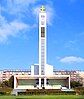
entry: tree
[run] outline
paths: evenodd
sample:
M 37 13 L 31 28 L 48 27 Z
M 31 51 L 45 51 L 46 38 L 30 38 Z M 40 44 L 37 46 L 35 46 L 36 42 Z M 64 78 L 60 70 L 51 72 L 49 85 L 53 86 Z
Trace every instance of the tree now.
M 7 81 L 3 81 L 1 85 L 3 87 L 8 87 L 9 86 L 9 82 L 6 80 Z
M 76 88 L 81 86 L 83 85 L 79 82 L 73 81 L 71 81 L 71 88 Z
M 8 82 L 9 82 L 9 86 L 8 84 L 9 87 L 14 88 L 14 76 L 11 76 Z
M 0 85 L 0 87 L 7 87 L 14 88 L 14 76 L 11 76 L 9 80 L 3 81 Z

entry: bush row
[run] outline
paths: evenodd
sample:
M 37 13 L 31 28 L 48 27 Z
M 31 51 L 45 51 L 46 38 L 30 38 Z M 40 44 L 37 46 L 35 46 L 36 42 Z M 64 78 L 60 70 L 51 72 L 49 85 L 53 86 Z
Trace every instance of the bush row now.
M 18 95 L 75 95 L 77 93 L 74 91 L 67 91 L 55 90 L 48 90 L 42 89 L 40 90 L 28 90 L 25 92 L 18 92 Z

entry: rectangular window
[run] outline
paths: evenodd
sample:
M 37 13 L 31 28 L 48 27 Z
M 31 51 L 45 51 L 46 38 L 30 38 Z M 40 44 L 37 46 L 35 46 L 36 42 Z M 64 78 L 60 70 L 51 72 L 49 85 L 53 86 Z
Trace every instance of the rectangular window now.
M 41 27 L 41 37 L 45 37 L 45 27 Z

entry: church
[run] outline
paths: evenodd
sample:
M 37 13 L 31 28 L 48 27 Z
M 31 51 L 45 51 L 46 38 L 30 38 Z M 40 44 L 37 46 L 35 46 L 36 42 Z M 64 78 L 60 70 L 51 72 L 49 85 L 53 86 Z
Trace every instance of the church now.
M 53 67 L 54 66 L 52 66 L 48 64 L 47 64 L 46 60 L 47 62 L 46 58 L 47 60 L 47 54 L 46 56 L 47 52 L 46 50 L 47 46 L 46 44 L 47 34 L 46 36 L 47 32 L 46 30 L 47 26 L 47 22 L 46 21 L 47 17 L 46 13 L 46 9 L 43 5 L 40 9 L 39 14 L 39 27 L 38 25 L 39 31 L 39 63 L 37 64 L 32 65 L 31 67 L 31 71 L 30 75 L 14 75 L 14 89 L 21 90 L 26 89 L 24 90 L 29 89 L 62 89 L 60 90 L 64 89 L 65 90 L 70 89 L 70 75 L 54 74 Z

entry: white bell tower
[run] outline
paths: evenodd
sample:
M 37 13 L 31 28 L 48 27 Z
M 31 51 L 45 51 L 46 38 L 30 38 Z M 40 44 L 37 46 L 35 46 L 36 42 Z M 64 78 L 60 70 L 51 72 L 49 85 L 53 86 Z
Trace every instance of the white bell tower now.
M 39 75 L 45 75 L 45 71 L 46 61 L 46 11 L 44 6 L 43 5 L 40 9 L 39 18 Z

